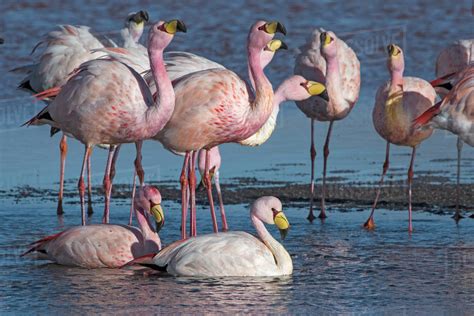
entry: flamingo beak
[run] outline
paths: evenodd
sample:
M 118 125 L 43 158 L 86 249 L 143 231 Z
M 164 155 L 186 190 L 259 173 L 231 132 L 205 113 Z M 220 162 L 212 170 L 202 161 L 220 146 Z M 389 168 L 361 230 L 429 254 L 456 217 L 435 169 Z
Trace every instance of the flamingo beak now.
M 393 57 L 399 55 L 401 51 L 400 48 L 396 47 L 398 46 L 394 44 L 389 44 L 387 47 L 387 51 L 390 57 Z
M 158 233 L 164 225 L 165 219 L 163 210 L 160 204 L 155 204 L 157 205 L 152 205 L 150 212 L 154 218 L 155 219 L 156 227 L 156 232 Z
M 187 29 L 185 25 L 182 21 L 178 20 L 172 20 L 165 23 L 164 24 L 164 28 L 168 34 L 174 34 L 179 31 L 180 32 L 186 33 L 187 31 Z
M 280 49 L 284 49 L 287 50 L 288 48 L 287 44 L 284 42 L 278 39 L 273 39 L 275 40 L 271 40 L 264 49 L 264 50 L 268 51 L 275 52 Z
M 283 240 L 284 240 L 287 234 L 290 227 L 290 225 L 288 220 L 285 215 L 282 211 L 276 212 L 274 212 L 274 220 L 275 224 L 278 228 L 280 232 L 281 238 Z
M 317 82 L 309 80 L 305 83 L 301 83 L 301 86 L 303 86 L 311 96 L 318 96 L 325 100 L 327 102 L 329 102 L 329 98 L 326 87 L 324 84 Z
M 270 34 L 274 34 L 277 32 L 279 32 L 285 35 L 287 34 L 286 27 L 285 29 L 284 25 L 277 21 L 271 21 L 273 22 L 268 22 L 263 25 L 260 28 L 259 26 L 259 30 L 263 30 L 267 33 Z

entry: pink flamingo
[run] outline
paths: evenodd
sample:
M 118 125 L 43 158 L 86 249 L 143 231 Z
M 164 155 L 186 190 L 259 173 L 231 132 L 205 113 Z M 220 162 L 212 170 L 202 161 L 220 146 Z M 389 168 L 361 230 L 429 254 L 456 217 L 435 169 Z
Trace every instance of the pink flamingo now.
M 136 170 L 139 175 L 143 173 L 141 166 L 141 141 L 156 135 L 165 125 L 173 113 L 175 96 L 171 82 L 166 72 L 163 59 L 163 51 L 171 41 L 177 31 L 186 31 L 184 24 L 176 19 L 168 22 L 159 22 L 152 26 L 149 37 L 149 49 L 150 63 L 159 93 L 159 98 L 153 100 L 150 90 L 140 75 L 127 65 L 112 59 L 99 59 L 84 63 L 64 86 L 54 100 L 35 117 L 28 122 L 31 125 L 46 123 L 58 128 L 73 136 L 85 145 L 85 153 L 78 186 L 81 199 L 81 205 L 82 223 L 85 224 L 84 198 L 84 186 L 83 177 L 85 164 L 91 154 L 93 146 L 100 144 L 106 144 L 110 145 L 104 180 L 105 204 L 103 221 L 108 223 L 111 188 L 110 173 L 112 160 L 117 144 L 136 142 L 137 146 Z
M 432 106 L 436 97 L 436 93 L 429 83 L 419 78 L 413 77 L 403 77 L 404 65 L 404 57 L 402 49 L 398 45 L 391 44 L 387 46 L 388 52 L 388 57 L 387 66 L 392 78 L 378 88 L 373 113 L 373 121 L 375 128 L 379 135 L 387 141 L 386 148 L 386 155 L 381 178 L 369 218 L 363 226 L 368 229 L 374 229 L 375 225 L 373 217 L 383 183 L 384 177 L 389 167 L 389 155 L 390 143 L 401 146 L 408 146 L 412 148 L 412 154 L 410 164 L 408 171 L 408 199 L 409 225 L 408 230 L 412 233 L 412 206 L 411 208 L 413 171 L 414 161 L 416 153 L 416 147 L 424 140 L 431 136 L 433 129 L 418 130 L 412 127 L 412 121 L 427 109 Z
M 48 33 L 46 37 L 35 46 L 33 52 L 39 47 L 44 45 L 45 47 L 34 64 L 28 65 L 13 69 L 14 72 L 20 72 L 28 74 L 20 83 L 18 87 L 33 94 L 45 93 L 44 97 L 52 97 L 59 92 L 59 88 L 66 83 L 71 73 L 83 63 L 104 56 L 102 52 L 96 50 L 100 48 L 104 48 L 104 44 L 100 40 L 90 33 L 89 27 L 83 26 L 61 25 L 58 30 Z M 143 31 L 144 23 L 149 20 L 147 11 L 140 11 L 136 13 L 129 14 L 126 20 L 125 27 L 121 32 L 124 43 L 124 47 L 135 48 L 142 46 L 138 42 Z M 60 152 L 60 178 L 59 182 L 60 186 L 58 197 L 57 214 L 60 215 L 64 213 L 62 203 L 63 199 L 64 183 L 65 160 L 67 153 L 67 137 L 64 133 L 59 144 Z M 87 163 L 88 191 L 88 213 L 92 214 L 90 159 Z M 60 130 L 52 126 L 50 135 L 52 136 Z M 106 43 L 106 45 L 116 45 L 112 43 Z
M 297 57 L 295 64 L 294 73 L 299 74 L 308 79 L 326 84 L 329 102 L 317 96 L 304 101 L 296 102 L 297 106 L 311 119 L 311 145 L 310 149 L 311 163 L 310 208 L 308 218 L 311 223 L 314 219 L 313 209 L 314 189 L 314 162 L 316 155 L 314 144 L 314 121 L 329 121 L 329 126 L 324 147 L 323 182 L 321 196 L 321 209 L 319 217 L 323 221 L 327 216 L 325 210 L 326 183 L 327 160 L 329 153 L 329 143 L 334 121 L 341 120 L 349 114 L 358 99 L 360 88 L 360 63 L 352 49 L 332 32 L 327 32 L 322 29 L 316 29 L 309 38 L 306 44 L 301 47 L 301 52 Z
M 260 58 L 261 52 L 277 31 L 287 33 L 279 22 L 269 22 L 259 21 L 252 26 L 249 33 L 247 50 L 252 76 L 255 82 L 256 90 L 254 96 L 244 81 L 231 71 L 226 69 L 211 69 L 192 73 L 174 82 L 176 97 L 176 105 L 172 116 L 163 130 L 158 133 L 154 138 L 162 143 L 164 147 L 173 152 L 180 153 L 184 152 L 185 156 L 180 179 L 182 194 L 182 239 L 186 239 L 187 187 L 187 181 L 186 172 L 189 166 L 189 177 L 191 209 L 191 235 L 196 236 L 195 213 L 195 190 L 196 186 L 195 169 L 195 155 L 197 150 L 205 148 L 207 157 L 211 148 L 217 145 L 228 142 L 236 142 L 252 135 L 264 124 L 272 112 L 273 98 L 273 90 L 271 84 L 264 74 Z M 209 171 L 209 163 L 205 165 L 204 179 L 210 204 L 214 232 L 218 230 L 213 204 Z
M 449 79 L 450 77 L 462 70 L 474 60 L 474 39 L 470 39 L 466 40 L 462 40 L 456 41 L 452 44 L 444 49 L 438 56 L 436 63 L 436 76 L 441 79 L 433 80 L 432 84 L 435 88 L 435 90 L 441 98 L 444 98 L 452 87 L 452 84 Z M 461 155 L 463 144 L 463 140 L 458 135 L 457 146 L 457 175 L 456 198 L 456 211 L 453 217 L 457 223 L 462 218 L 459 207 L 460 201 L 460 184 L 461 162 Z
M 474 146 L 474 64 L 469 64 L 454 77 L 452 90 L 449 91 L 442 100 L 419 116 L 415 121 L 416 126 L 426 125 L 450 131 L 458 136 L 458 170 L 457 193 L 456 213 L 453 217 L 457 222 L 462 218 L 459 207 L 459 189 L 460 157 L 460 152 L 462 147 L 462 143 L 465 142 L 470 146 Z
M 146 254 L 158 252 L 161 248 L 161 243 L 158 233 L 164 223 L 164 215 L 161 205 L 162 199 L 159 190 L 152 186 L 144 186 L 139 189 L 135 198 L 135 212 L 139 228 L 124 225 L 98 224 L 72 227 L 54 235 L 43 238 L 31 244 L 32 248 L 23 254 L 37 253 L 37 259 L 47 259 L 61 265 L 76 266 L 90 269 L 99 268 L 118 268 L 130 261 Z

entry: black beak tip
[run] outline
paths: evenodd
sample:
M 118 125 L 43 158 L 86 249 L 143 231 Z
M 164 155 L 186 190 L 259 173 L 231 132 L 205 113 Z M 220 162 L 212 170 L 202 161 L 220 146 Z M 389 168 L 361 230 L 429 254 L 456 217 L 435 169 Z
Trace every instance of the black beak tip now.
M 2 38 L 0 38 L 0 45 L 3 44 L 4 44 L 4 39 Z
M 278 22 L 277 25 L 277 31 L 281 32 L 282 34 L 286 36 L 287 32 L 287 31 L 285 27 L 282 23 Z
M 182 21 L 178 20 L 177 23 L 177 29 L 182 32 L 185 33 L 187 32 L 187 30 L 186 26 Z
M 141 10 L 140 13 L 141 16 L 145 22 L 148 22 L 149 20 L 149 15 L 147 11 L 143 10 Z
M 329 102 L 329 96 L 327 92 L 327 90 L 325 90 L 321 93 L 320 97 L 326 101 Z
M 286 43 L 282 41 L 281 44 L 280 49 L 283 49 L 288 50 L 288 47 Z

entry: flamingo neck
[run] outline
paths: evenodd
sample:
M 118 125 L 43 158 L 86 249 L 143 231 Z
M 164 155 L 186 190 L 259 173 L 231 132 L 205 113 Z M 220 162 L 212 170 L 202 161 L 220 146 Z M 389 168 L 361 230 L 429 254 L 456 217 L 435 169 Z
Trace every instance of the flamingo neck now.
M 336 56 L 330 56 L 325 57 L 326 63 L 326 87 L 329 97 L 330 102 L 334 104 L 343 104 L 344 100 L 342 93 L 341 77 L 340 72 L 338 59 L 336 54 Z
M 149 49 L 150 63 L 151 69 L 156 86 L 157 86 L 158 94 L 157 100 L 155 100 L 153 106 L 147 108 L 146 117 L 148 130 L 147 137 L 143 138 L 149 138 L 156 135 L 166 124 L 171 117 L 174 110 L 175 102 L 175 95 L 173 87 L 166 70 L 163 58 L 163 50 L 153 50 Z
M 251 215 L 251 220 L 257 232 L 258 236 L 267 247 L 272 253 L 275 259 L 277 267 L 283 275 L 291 274 L 293 269 L 291 257 L 282 245 L 272 237 L 265 227 L 262 221 L 252 212 Z
M 390 90 L 390 94 L 400 91 L 403 91 L 403 69 L 399 70 L 391 70 Z
M 143 237 L 143 242 L 145 246 L 146 253 L 148 253 L 162 249 L 161 248 L 161 241 L 157 233 L 153 230 L 151 228 L 148 220 L 144 214 L 142 207 L 138 207 L 135 211 L 136 218 Z

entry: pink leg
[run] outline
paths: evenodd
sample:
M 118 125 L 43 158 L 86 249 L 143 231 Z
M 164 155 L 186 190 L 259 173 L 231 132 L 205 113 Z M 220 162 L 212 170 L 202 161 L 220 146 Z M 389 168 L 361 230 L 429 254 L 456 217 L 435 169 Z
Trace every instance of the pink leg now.
M 57 215 L 61 215 L 64 214 L 62 203 L 63 199 L 64 183 L 64 175 L 66 159 L 67 149 L 68 151 L 67 141 L 67 137 L 64 133 L 61 139 L 59 149 L 60 147 L 60 178 L 59 183 L 60 187 L 59 192 L 57 210 Z
M 181 239 L 183 240 L 187 238 L 186 229 L 187 207 L 187 185 L 188 187 L 186 172 L 188 168 L 189 163 L 189 159 L 190 153 L 186 152 L 182 169 L 180 177 L 181 190 L 182 204 L 182 209 L 181 230 Z
M 108 157 L 103 181 L 103 185 L 105 196 L 105 203 L 103 219 L 103 223 L 109 223 L 110 204 L 110 200 L 112 185 L 112 183 L 110 179 L 110 174 L 112 162 L 116 147 L 115 145 L 110 145 Z
M 136 147 L 136 152 L 135 167 L 137 175 L 138 175 L 140 186 L 143 186 L 144 182 L 144 172 L 141 161 L 142 161 L 142 156 L 141 152 L 142 150 L 142 146 L 143 142 L 141 141 L 139 141 L 135 143 Z
M 85 152 L 82 165 L 81 172 L 78 184 L 78 188 L 80 196 L 81 210 L 81 221 L 82 225 L 85 225 L 86 221 L 85 210 L 85 189 L 84 178 L 85 168 L 87 161 L 89 158 L 91 154 L 91 147 L 87 145 L 85 147 Z
M 189 181 L 189 190 L 190 212 L 190 236 L 193 237 L 197 235 L 196 212 L 196 202 L 195 200 L 196 184 L 195 165 L 197 153 L 198 152 L 194 151 L 191 154 L 190 159 L 188 175 Z
M 322 194 L 321 203 L 321 211 L 319 215 L 319 218 L 323 220 L 327 217 L 325 210 L 326 185 L 327 163 L 327 161 L 329 153 L 329 143 L 333 125 L 333 121 L 329 122 L 329 126 L 327 135 L 324 147 L 324 155 L 323 176 Z
M 390 144 L 391 143 L 387 142 L 386 147 L 386 154 L 385 161 L 383 165 L 383 170 L 382 174 L 376 194 L 376 195 L 372 208 L 370 215 L 368 219 L 364 224 L 363 227 L 369 229 L 374 229 L 375 227 L 374 219 L 373 218 L 375 209 L 377 205 L 381 190 L 382 186 L 384 182 L 384 177 L 389 167 L 389 156 Z
M 457 223 L 463 218 L 465 218 L 461 215 L 461 211 L 459 206 L 460 204 L 460 183 L 461 163 L 461 154 L 463 145 L 463 141 L 458 136 L 457 145 L 457 174 L 456 195 L 456 211 L 454 215 L 453 214 L 453 218 Z
M 409 210 L 408 208 L 409 214 L 409 227 L 408 229 L 410 233 L 413 231 L 412 224 L 412 184 L 414 172 L 413 171 L 414 160 L 416 155 L 416 147 L 413 147 L 412 151 L 412 155 L 410 165 L 408 172 L 408 190 Z
M 116 163 L 118 159 L 119 154 L 121 146 L 122 145 L 117 145 L 115 151 L 112 161 L 110 174 L 110 178 L 113 183 L 114 178 L 116 174 Z
M 129 222 L 130 227 L 132 225 L 133 217 L 134 205 L 134 201 L 136 186 L 136 169 L 134 169 L 132 189 L 131 205 L 130 209 Z
M 314 212 L 313 214 L 314 193 L 314 171 L 316 152 L 314 144 L 314 119 L 311 119 L 311 145 L 310 149 L 311 165 L 311 172 L 310 193 L 310 210 L 307 218 L 311 223 L 315 219 Z
M 92 193 L 91 174 L 91 162 L 90 155 L 87 161 L 87 176 L 88 186 L 87 190 L 88 198 L 88 209 L 87 214 L 89 215 L 93 214 L 92 199 Z
M 209 202 L 210 206 L 211 218 L 212 218 L 213 228 L 214 233 L 218 232 L 217 220 L 216 218 L 214 205 L 212 193 L 212 186 L 210 178 L 209 169 L 209 150 L 206 149 L 205 171 L 204 176 L 204 184 L 206 188 Z
M 222 230 L 225 231 L 223 232 L 228 231 L 228 226 L 225 213 L 224 205 L 222 197 L 220 185 L 219 180 L 219 170 L 217 170 L 216 172 L 215 170 L 214 179 L 215 185 L 218 197 L 220 210 L 222 221 Z

